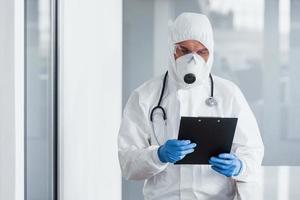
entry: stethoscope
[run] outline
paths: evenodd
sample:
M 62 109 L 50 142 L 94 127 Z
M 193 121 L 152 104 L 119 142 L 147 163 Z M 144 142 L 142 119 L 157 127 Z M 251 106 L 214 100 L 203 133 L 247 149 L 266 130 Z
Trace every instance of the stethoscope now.
M 160 144 L 158 140 L 154 129 L 153 122 L 153 115 L 156 109 L 157 110 L 161 110 L 163 114 L 163 119 L 166 125 L 167 120 L 167 116 L 165 110 L 161 105 L 162 98 L 164 94 L 165 90 L 167 77 L 168 75 L 168 71 L 167 71 L 164 76 L 162 88 L 158 103 L 154 108 L 152 108 L 150 115 L 150 120 L 152 124 L 152 130 L 153 128 L 154 136 L 156 141 L 160 146 Z M 206 99 L 205 104 L 210 107 L 213 107 L 219 105 L 214 97 L 214 83 L 213 78 L 211 74 L 209 74 L 210 81 L 211 85 L 210 90 L 210 96 Z

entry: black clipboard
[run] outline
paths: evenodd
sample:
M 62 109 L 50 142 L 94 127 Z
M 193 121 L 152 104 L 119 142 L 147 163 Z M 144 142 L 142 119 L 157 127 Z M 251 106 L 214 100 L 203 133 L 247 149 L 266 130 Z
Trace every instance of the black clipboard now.
M 230 153 L 235 131 L 238 118 L 207 117 L 181 117 L 180 125 L 179 129 L 178 140 L 189 140 L 197 145 L 194 152 L 186 155 L 183 159 L 174 164 L 209 164 L 208 162 L 211 156 L 216 156 L 222 153 Z

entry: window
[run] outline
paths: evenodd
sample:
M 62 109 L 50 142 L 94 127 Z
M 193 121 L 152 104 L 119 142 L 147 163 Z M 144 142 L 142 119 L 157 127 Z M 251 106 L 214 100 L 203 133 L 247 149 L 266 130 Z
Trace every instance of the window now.
M 56 182 L 57 176 L 57 151 L 56 102 L 56 80 L 57 76 L 56 71 L 57 64 L 56 59 L 56 0 L 25 0 L 25 28 L 26 36 L 25 57 L 26 61 L 25 88 L 26 99 L 25 110 L 26 129 L 25 140 L 25 199 L 30 200 L 56 200 L 57 186 Z

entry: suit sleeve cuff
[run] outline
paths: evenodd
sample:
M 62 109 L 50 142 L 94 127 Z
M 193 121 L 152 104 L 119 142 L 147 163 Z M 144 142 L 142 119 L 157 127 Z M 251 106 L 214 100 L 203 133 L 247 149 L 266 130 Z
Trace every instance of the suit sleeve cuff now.
M 240 159 L 241 163 L 242 163 L 242 167 L 239 174 L 237 176 L 233 176 L 232 178 L 238 181 L 244 181 L 246 177 L 245 176 L 246 172 L 245 174 L 246 168 L 247 167 L 245 161 L 242 159 Z
M 165 163 L 161 162 L 158 156 L 158 150 L 159 146 L 155 145 L 153 146 L 152 147 L 152 159 L 154 163 L 157 167 L 161 168 L 168 167 L 166 166 L 170 163 Z

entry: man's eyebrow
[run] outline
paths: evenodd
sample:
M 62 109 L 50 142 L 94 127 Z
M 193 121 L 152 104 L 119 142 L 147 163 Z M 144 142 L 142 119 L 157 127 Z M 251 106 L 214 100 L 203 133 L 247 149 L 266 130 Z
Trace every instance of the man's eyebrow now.
M 208 50 L 205 46 L 204 48 L 201 48 L 197 51 L 208 51 Z M 185 49 L 185 50 L 189 50 L 189 48 L 182 45 L 179 45 L 179 47 Z
M 190 50 L 188 48 L 182 45 L 179 45 L 179 47 L 185 49 L 186 50 Z
M 205 47 L 201 49 L 198 50 L 204 51 L 208 51 L 209 50 Z

